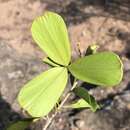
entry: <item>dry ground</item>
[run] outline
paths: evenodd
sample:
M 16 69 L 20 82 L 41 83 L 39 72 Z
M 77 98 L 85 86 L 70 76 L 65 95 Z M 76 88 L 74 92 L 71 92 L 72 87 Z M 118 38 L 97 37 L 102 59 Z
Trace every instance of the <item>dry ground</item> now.
M 0 103 L 0 129 L 2 130 L 6 127 L 8 123 L 14 120 L 21 118 L 23 114 L 16 100 L 17 95 L 22 85 L 39 73 L 46 69 L 47 66 L 42 65 L 41 58 L 45 56 L 33 41 L 31 36 L 30 29 L 32 21 L 34 18 L 44 13 L 45 10 L 51 10 L 61 14 L 64 18 L 67 24 L 69 32 L 72 47 L 73 51 L 73 57 L 78 57 L 77 43 L 80 43 L 80 48 L 83 55 L 90 44 L 96 43 L 100 45 L 99 51 L 106 50 L 115 52 L 120 55 L 124 63 L 124 77 L 123 81 L 119 86 L 112 89 L 104 89 L 96 88 L 89 91 L 95 96 L 97 100 L 104 103 L 105 105 L 102 110 L 95 113 L 93 113 L 87 110 L 81 111 L 64 111 L 54 122 L 50 128 L 50 130 L 111 130 L 129 130 L 130 128 L 130 77 L 130 18 L 129 11 L 130 3 L 128 0 L 124 0 L 122 4 L 121 4 L 120 0 L 110 0 L 112 1 L 104 0 L 65 0 L 67 1 L 59 0 L 0 0 L 0 92 L 1 96 Z M 37 129 L 41 130 L 43 124 L 41 120 L 41 122 L 32 126 L 34 130 Z

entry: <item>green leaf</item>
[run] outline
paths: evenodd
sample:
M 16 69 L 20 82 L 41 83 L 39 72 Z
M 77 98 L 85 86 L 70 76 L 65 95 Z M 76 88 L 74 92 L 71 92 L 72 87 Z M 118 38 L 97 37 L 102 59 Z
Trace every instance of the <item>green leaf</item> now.
M 90 104 L 83 99 L 79 99 L 79 100 L 74 103 L 73 103 L 69 106 L 67 107 L 76 109 L 85 108 L 89 108 L 94 112 L 98 109 L 100 108 L 98 104 L 97 105 L 96 109 L 95 107 L 93 108 L 94 107 L 90 105 L 92 104 Z
M 5 130 L 24 130 L 32 123 L 33 119 L 25 119 L 27 120 L 21 120 L 13 123 Z
M 33 117 L 42 117 L 47 115 L 52 109 L 56 104 L 61 95 L 62 94 L 67 83 L 68 76 L 67 69 L 63 67 L 55 67 L 51 69 L 45 72 L 44 72 L 32 80 L 23 87 L 20 92 L 18 98 L 18 100 L 21 106 Z
M 107 86 L 111 86 L 119 84 L 122 79 L 123 71 L 123 66 L 119 57 L 115 53 L 109 52 L 101 52 L 103 53 L 98 53 L 84 57 L 79 59 L 73 63 L 68 67 L 70 72 L 77 78 L 86 82 L 98 85 Z
M 34 39 L 39 46 L 48 56 L 51 59 L 57 63 L 62 65 L 67 66 L 69 64 L 71 56 L 71 52 L 69 40 L 67 31 L 66 26 L 62 17 L 55 13 L 51 12 L 45 12 L 44 15 L 37 18 L 34 21 L 31 28 L 32 35 Z
M 78 87 L 73 90 L 75 94 L 81 98 L 83 99 L 80 99 L 75 103 L 71 105 L 71 107 L 76 108 L 83 108 L 88 107 L 89 108 L 94 112 L 98 109 L 100 108 L 96 101 L 94 97 L 89 94 L 87 90 L 81 87 Z
M 49 65 L 54 67 L 58 67 L 59 65 L 50 60 L 48 57 L 45 57 L 43 60 L 43 62 Z

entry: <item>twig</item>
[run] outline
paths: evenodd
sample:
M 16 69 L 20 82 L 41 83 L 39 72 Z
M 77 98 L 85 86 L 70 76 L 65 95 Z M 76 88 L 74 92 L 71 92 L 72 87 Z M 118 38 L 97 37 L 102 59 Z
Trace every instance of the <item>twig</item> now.
M 43 130 L 47 130 L 47 129 L 53 120 L 56 116 L 58 113 L 60 109 L 61 111 L 61 109 L 69 97 L 70 97 L 71 93 L 70 92 L 68 93 L 67 94 L 61 103 L 58 107 L 54 114 L 48 119 L 44 127 L 43 126 Z M 72 91 L 76 86 L 78 82 L 75 80 L 77 79 L 75 79 L 72 87 L 70 91 Z

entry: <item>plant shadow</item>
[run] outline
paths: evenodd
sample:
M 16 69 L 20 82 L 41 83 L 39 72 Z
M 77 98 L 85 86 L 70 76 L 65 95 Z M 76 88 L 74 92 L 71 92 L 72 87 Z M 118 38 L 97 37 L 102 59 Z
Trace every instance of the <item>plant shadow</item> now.
M 120 0 L 76 0 L 67 0 L 63 2 L 62 0 L 54 0 L 56 1 L 48 0 L 44 0 L 47 4 L 47 9 L 50 10 L 54 11 L 58 13 L 66 18 L 67 23 L 77 24 L 83 22 L 83 21 L 88 19 L 88 18 L 96 16 L 111 17 L 117 19 L 123 20 L 125 21 L 129 21 L 130 19 L 130 1 L 126 0 L 123 2 Z M 42 2 L 44 1 L 42 0 L 40 1 Z
M 5 130 L 12 122 L 17 121 L 21 119 L 23 119 L 23 118 L 20 114 L 16 112 L 11 108 L 10 104 L 5 101 L 1 96 L 0 94 L 0 130 Z

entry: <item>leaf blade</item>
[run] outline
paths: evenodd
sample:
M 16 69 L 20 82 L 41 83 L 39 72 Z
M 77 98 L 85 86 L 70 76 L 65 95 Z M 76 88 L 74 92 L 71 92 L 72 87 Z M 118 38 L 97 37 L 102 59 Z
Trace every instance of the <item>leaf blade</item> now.
M 100 52 L 102 53 L 98 53 L 84 57 L 79 59 L 73 63 L 68 67 L 70 72 L 77 78 L 86 82 L 98 85 L 107 86 L 111 86 L 119 84 L 119 83 L 122 79 L 123 73 L 123 66 L 120 59 L 115 53 L 109 52 Z
M 89 109 L 90 105 L 83 99 L 80 99 L 78 100 L 74 103 L 73 103 L 67 107 L 76 108 L 74 109 L 79 108 L 87 108 L 88 107 Z
M 52 109 L 55 105 L 57 101 L 60 97 L 67 83 L 68 76 L 67 69 L 62 67 L 55 67 L 49 70 L 44 72 L 32 80 L 23 87 L 20 92 L 18 96 L 18 100 L 21 106 L 33 117 L 39 117 L 47 115 Z
M 32 123 L 33 119 L 25 119 L 27 120 L 22 120 L 12 123 L 9 127 L 8 126 L 6 130 L 25 130 L 25 128 L 26 128 Z
M 50 58 L 56 62 L 56 63 L 67 66 L 69 64 L 71 56 L 71 53 L 70 44 L 67 31 L 66 26 L 64 22 L 64 21 L 61 16 L 55 13 L 51 12 L 45 12 L 44 15 L 37 18 L 36 19 L 32 24 L 31 30 L 33 38 L 39 46 L 48 56 Z
M 89 108 L 94 112 L 98 109 L 100 108 L 95 99 L 92 95 L 89 94 L 87 90 L 81 87 L 78 87 L 73 90 L 75 94 L 81 98 L 82 99 L 79 99 L 76 103 L 72 104 L 73 107 L 78 108 L 83 107 L 81 108 L 88 107 Z
M 66 107 L 71 108 L 77 109 L 84 108 L 89 108 L 94 112 L 98 109 L 100 108 L 98 104 L 96 108 L 94 108 L 88 103 L 83 99 L 80 99 L 78 100 L 74 103 L 73 103 L 70 105 Z

